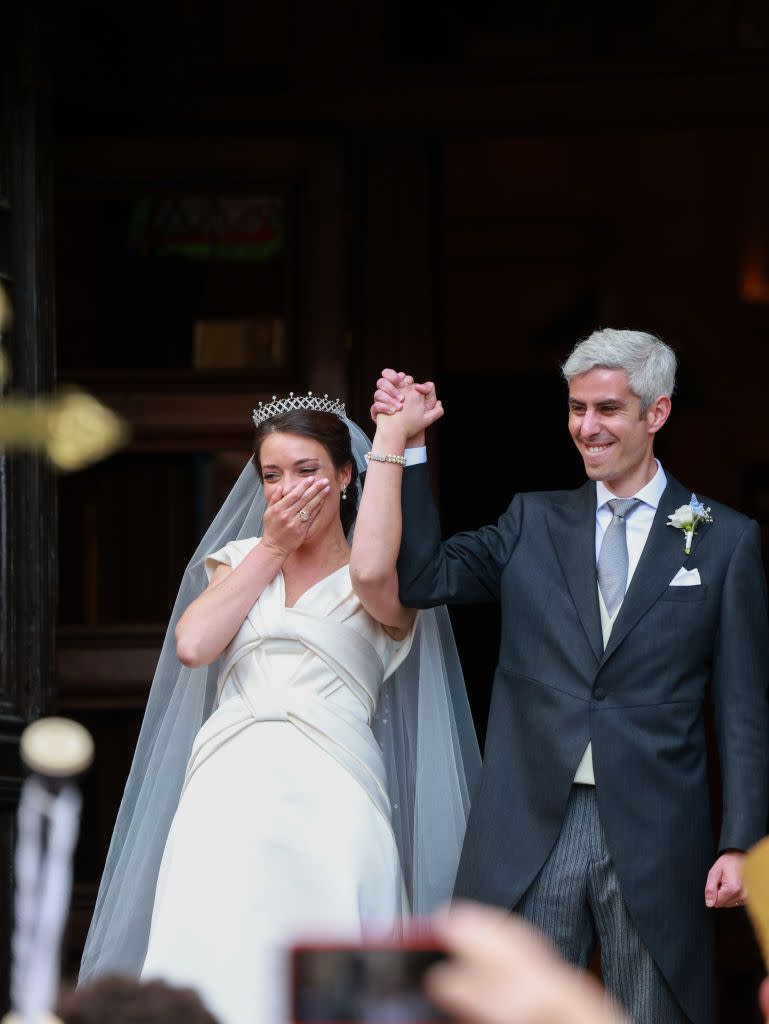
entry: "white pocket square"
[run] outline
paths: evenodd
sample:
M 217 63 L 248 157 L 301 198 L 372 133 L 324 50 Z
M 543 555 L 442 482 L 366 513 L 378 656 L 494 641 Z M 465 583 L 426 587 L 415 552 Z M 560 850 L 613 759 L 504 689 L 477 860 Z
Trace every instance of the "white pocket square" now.
M 702 584 L 698 569 L 687 570 L 682 566 L 671 581 L 669 586 L 694 586 Z

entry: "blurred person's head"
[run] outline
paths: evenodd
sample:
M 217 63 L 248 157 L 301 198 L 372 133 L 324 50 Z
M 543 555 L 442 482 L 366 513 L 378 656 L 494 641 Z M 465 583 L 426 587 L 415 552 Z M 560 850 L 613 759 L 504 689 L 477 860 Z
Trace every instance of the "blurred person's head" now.
M 160 980 L 139 981 L 134 978 L 118 975 L 104 975 L 62 995 L 57 1012 L 63 1024 L 218 1024 L 217 1019 L 212 1015 L 194 990 L 172 986 Z

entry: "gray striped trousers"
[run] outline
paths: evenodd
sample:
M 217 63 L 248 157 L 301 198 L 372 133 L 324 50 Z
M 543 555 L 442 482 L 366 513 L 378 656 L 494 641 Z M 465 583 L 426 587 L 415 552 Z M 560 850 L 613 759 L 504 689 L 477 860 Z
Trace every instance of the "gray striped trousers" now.
M 558 951 L 573 963 L 587 968 L 598 940 L 601 947 L 601 971 L 605 987 L 636 1024 L 686 1024 L 687 1020 L 665 979 L 637 932 L 624 901 L 599 817 L 595 787 L 575 784 L 572 789 L 561 831 L 555 845 L 540 872 L 515 908 L 517 912 L 545 933 Z

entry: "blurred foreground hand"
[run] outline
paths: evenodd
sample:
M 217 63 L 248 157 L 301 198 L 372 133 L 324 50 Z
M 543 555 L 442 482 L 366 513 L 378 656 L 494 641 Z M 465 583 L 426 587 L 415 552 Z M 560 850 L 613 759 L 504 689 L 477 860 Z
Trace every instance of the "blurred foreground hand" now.
M 435 921 L 435 934 L 445 945 L 451 958 L 432 968 L 427 976 L 426 987 L 431 999 L 451 1016 L 468 1024 L 628 1024 L 627 1016 L 609 998 L 593 976 L 566 963 L 537 931 L 520 918 L 489 907 L 468 903 L 457 903 Z
M 769 978 L 766 978 L 762 983 L 759 990 L 759 1004 L 763 1015 L 768 1024 L 769 1024 Z

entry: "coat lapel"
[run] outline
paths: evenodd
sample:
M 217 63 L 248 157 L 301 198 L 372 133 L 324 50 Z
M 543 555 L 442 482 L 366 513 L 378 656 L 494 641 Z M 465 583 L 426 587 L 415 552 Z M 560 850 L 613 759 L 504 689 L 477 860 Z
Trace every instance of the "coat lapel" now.
M 567 501 L 550 509 L 547 516 L 547 523 L 553 545 L 582 625 L 598 663 L 604 654 L 598 600 L 595 549 L 595 530 L 596 496 L 595 483 L 588 481 L 575 492 L 571 492 Z
M 687 556 L 684 551 L 684 532 L 668 525 L 668 516 L 682 505 L 688 504 L 692 493 L 669 475 L 668 482 L 659 504 L 643 551 L 611 633 L 602 663 L 608 659 L 654 602 L 666 591 L 674 575 L 692 556 L 707 526 L 703 524 L 695 534 L 691 553 Z

